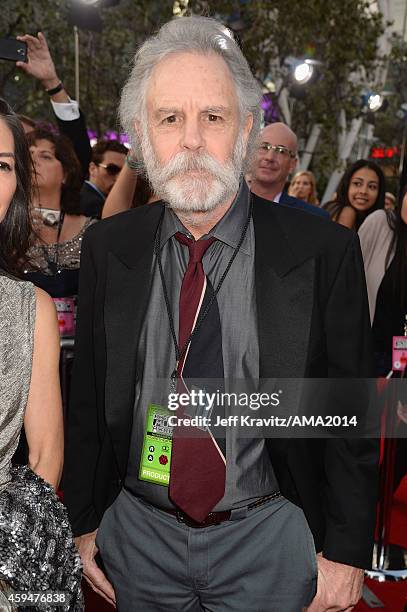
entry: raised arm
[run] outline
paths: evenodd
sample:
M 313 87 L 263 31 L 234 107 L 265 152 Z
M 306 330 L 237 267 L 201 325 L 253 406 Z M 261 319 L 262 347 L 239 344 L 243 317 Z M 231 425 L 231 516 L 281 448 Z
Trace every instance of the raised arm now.
M 103 207 L 102 215 L 102 219 L 130 209 L 131 207 L 134 196 L 137 183 L 137 173 L 125 163 L 122 168 L 118 177 L 107 197 Z
M 62 473 L 63 459 L 63 427 L 62 406 L 59 377 L 59 335 L 58 324 L 55 307 L 50 297 L 40 289 L 36 289 L 36 298 L 37 302 L 32 371 L 28 400 L 24 420 L 25 429 L 29 451 L 29 467 L 56 489 Z
M 44 35 L 40 31 L 37 36 L 25 35 L 17 38 L 27 43 L 27 62 L 17 62 L 16 65 L 25 72 L 39 81 L 44 89 L 48 92 L 57 89 L 50 97 L 59 128 L 71 141 L 81 165 L 84 177 L 88 175 L 88 168 L 91 157 L 91 148 L 84 117 L 75 101 L 70 98 L 58 74 Z

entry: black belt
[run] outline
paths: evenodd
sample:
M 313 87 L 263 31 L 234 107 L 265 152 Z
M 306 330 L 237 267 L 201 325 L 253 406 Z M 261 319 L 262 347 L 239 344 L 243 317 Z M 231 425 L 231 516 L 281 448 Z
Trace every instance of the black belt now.
M 165 509 L 161 508 L 159 509 L 171 515 L 176 517 L 178 521 L 190 527 L 197 528 L 202 528 L 219 524 L 230 519 L 231 518 L 232 510 L 228 510 L 216 512 L 210 512 L 202 522 L 197 522 L 179 509 Z M 270 501 L 281 497 L 280 491 L 264 496 L 249 504 L 246 508 L 250 510 L 257 508 Z

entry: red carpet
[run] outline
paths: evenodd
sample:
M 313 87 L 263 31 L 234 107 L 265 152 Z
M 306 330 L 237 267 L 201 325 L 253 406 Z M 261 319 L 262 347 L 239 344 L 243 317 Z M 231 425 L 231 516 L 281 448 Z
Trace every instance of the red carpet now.
M 401 482 L 394 496 L 392 511 L 390 534 L 390 542 L 401 546 L 407 550 L 407 476 L 405 476 Z
M 374 580 L 366 579 L 365 583 L 372 592 L 381 600 L 384 605 L 384 608 L 373 608 L 377 610 L 387 612 L 404 612 L 405 608 L 407 605 L 407 581 L 381 583 Z M 354 609 L 354 612 L 371 612 L 372 608 L 368 607 L 362 600 Z

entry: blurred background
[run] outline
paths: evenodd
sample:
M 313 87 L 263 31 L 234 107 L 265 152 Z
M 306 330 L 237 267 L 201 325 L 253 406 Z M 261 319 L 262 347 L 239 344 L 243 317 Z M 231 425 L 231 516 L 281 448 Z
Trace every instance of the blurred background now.
M 386 174 L 389 191 L 396 192 L 403 166 L 407 119 L 407 2 L 403 0 L 188 0 L 37 0 L 28 4 L 25 0 L 5 0 L 0 7 L 0 37 L 44 32 L 58 72 L 71 96 L 76 99 L 75 74 L 75 57 L 78 63 L 79 99 L 92 138 L 116 138 L 118 129 L 116 114 L 119 94 L 135 49 L 146 37 L 174 15 L 195 13 L 217 17 L 234 31 L 254 72 L 263 86 L 266 123 L 281 119 L 289 124 L 300 139 L 300 169 L 311 169 L 318 178 L 318 190 L 323 203 L 331 197 L 346 163 L 362 157 L 370 157 L 379 162 Z M 10 62 L 0 61 L 0 95 L 8 100 L 17 112 L 36 119 L 52 118 L 52 111 L 43 88 Z

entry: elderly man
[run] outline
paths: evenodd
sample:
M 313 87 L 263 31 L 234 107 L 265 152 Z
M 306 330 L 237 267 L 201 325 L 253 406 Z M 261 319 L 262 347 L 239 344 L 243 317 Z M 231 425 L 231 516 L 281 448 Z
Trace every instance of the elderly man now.
M 291 206 L 329 219 L 329 214 L 324 210 L 288 195 L 284 190 L 288 176 L 293 173 L 297 164 L 297 138 L 293 131 L 285 124 L 278 122 L 269 125 L 262 129 L 259 136 L 257 150 L 251 169 L 251 191 L 255 194 L 264 199 Z
M 359 600 L 364 568 L 371 564 L 378 448 L 369 440 L 285 440 L 239 437 L 229 427 L 225 438 L 215 438 L 206 426 L 198 434 L 172 431 L 160 393 L 159 380 L 168 391 L 181 388 L 185 378 L 224 380 L 368 375 L 369 317 L 357 236 L 345 229 L 284 206 L 274 206 L 250 194 L 242 177 L 244 162 L 258 140 L 261 93 L 238 46 L 220 23 L 200 16 L 172 20 L 140 47 L 121 99 L 121 119 L 143 161 L 154 190 L 163 201 L 114 216 L 90 228 L 82 247 L 80 309 L 65 468 L 65 496 L 87 579 L 94 589 L 123 611 L 246 611 L 297 612 L 307 605 L 310 612 L 349 610 Z

